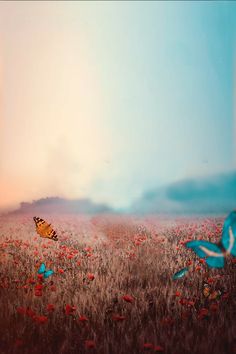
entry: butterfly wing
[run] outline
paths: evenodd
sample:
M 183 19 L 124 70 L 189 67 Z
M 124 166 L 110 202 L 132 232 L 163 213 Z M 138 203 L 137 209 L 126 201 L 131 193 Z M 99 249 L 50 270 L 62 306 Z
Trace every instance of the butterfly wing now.
M 220 298 L 221 294 L 220 290 L 216 290 L 212 292 L 209 296 L 209 300 L 215 300 L 219 298 Z
M 225 220 L 224 223 L 222 233 L 222 237 L 221 242 L 227 253 L 231 254 L 234 256 L 236 256 L 236 211 L 232 211 Z
M 205 283 L 203 289 L 203 293 L 204 297 L 209 297 L 211 290 L 210 286 L 208 285 L 210 284 Z
M 58 241 L 58 239 L 56 233 L 53 229 L 50 224 L 49 224 L 45 221 L 42 219 L 38 217 L 34 217 L 33 219 L 34 219 L 36 226 L 36 231 L 40 236 L 44 238 L 48 238 L 54 240 L 54 241 Z
M 33 219 L 35 223 L 36 227 L 36 231 L 41 237 L 45 237 L 44 235 L 44 231 L 46 224 L 46 222 L 42 219 L 38 217 L 34 217 Z
M 45 278 L 47 278 L 53 274 L 54 274 L 54 271 L 52 270 L 47 270 L 46 272 L 45 270 L 44 277 Z
M 45 237 L 46 237 L 55 241 L 58 241 L 58 238 L 56 233 L 50 225 L 51 224 L 48 224 L 46 229 L 45 230 Z
M 46 267 L 44 263 L 42 263 L 38 271 L 38 274 L 42 274 L 46 271 Z
M 174 274 L 172 278 L 174 279 L 172 280 L 176 280 L 181 278 L 185 276 L 185 275 L 188 271 L 189 270 L 187 266 L 186 268 L 184 268 Z
M 187 248 L 189 248 L 193 250 L 200 258 L 206 258 L 206 262 L 209 267 L 214 268 L 222 268 L 224 265 L 224 256 L 221 250 L 216 244 L 203 240 L 195 240 L 188 242 L 185 244 Z

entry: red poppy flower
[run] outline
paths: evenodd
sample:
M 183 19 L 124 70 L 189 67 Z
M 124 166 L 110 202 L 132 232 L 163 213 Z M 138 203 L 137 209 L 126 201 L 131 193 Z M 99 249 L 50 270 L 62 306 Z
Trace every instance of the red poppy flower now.
M 206 263 L 206 260 L 204 258 L 200 258 L 202 259 L 199 259 L 199 263 L 204 264 Z
M 21 347 L 23 344 L 24 343 L 23 340 L 18 338 L 17 340 L 16 338 L 15 345 L 17 347 Z
M 229 298 L 229 293 L 224 293 L 222 296 L 222 300 L 225 300 Z
M 88 279 L 92 281 L 94 280 L 95 276 L 92 274 L 90 272 L 87 276 Z
M 95 341 L 91 340 L 86 340 L 85 343 L 85 347 L 89 349 L 95 348 Z
M 58 273 L 63 274 L 64 272 L 64 270 L 60 268 L 58 269 Z
M 39 284 L 35 286 L 35 290 L 37 290 L 42 291 L 43 287 L 43 285 L 41 284 Z
M 79 262 L 78 260 L 76 264 L 78 265 L 76 266 L 78 266 L 82 265 L 81 264 L 80 260 Z
M 209 311 L 216 312 L 219 310 L 219 304 L 217 303 L 212 303 L 209 308 L 211 310 Z
M 18 313 L 24 315 L 26 314 L 27 309 L 23 307 L 18 307 L 17 310 Z
M 88 321 L 88 318 L 85 316 L 81 316 L 77 319 L 81 322 L 84 323 Z
M 178 291 L 176 291 L 175 295 L 176 297 L 180 297 L 181 295 L 182 294 Z
M 41 297 L 42 295 L 42 291 L 40 290 L 35 290 L 35 296 Z
M 195 302 L 191 300 L 190 299 L 187 303 L 187 304 L 189 307 L 193 307 L 195 304 Z
M 198 317 L 199 320 L 201 320 L 205 318 L 207 315 L 208 317 L 209 311 L 207 308 L 201 308 L 199 312 L 197 317 Z
M 26 315 L 31 318 L 35 318 L 36 314 L 32 309 L 28 308 L 26 312 Z
M 188 302 L 186 299 L 182 298 L 179 300 L 179 303 L 182 305 L 186 305 Z
M 214 278 L 208 278 L 207 281 L 208 284 L 213 284 L 215 282 Z
M 119 315 L 113 315 L 112 317 L 113 321 L 121 322 L 125 320 L 127 318 L 125 316 Z
M 17 284 L 21 281 L 19 279 L 15 279 L 13 282 Z
M 151 343 L 144 343 L 143 346 L 144 349 L 149 350 L 149 349 L 153 349 L 153 344 Z
M 67 304 L 65 307 L 65 311 L 66 315 L 73 315 L 76 310 L 76 307 L 72 306 L 71 306 Z
M 125 301 L 131 303 L 135 300 L 134 299 L 132 296 L 128 295 L 125 295 L 121 298 Z
M 132 260 L 136 257 L 136 254 L 133 252 L 128 252 L 128 258 Z
M 48 304 L 46 308 L 48 312 L 53 312 L 55 310 L 55 306 L 52 304 Z
M 49 319 L 45 316 L 36 316 L 35 319 L 36 322 L 40 324 L 45 324 L 48 320 Z
M 43 275 L 42 274 L 38 274 L 37 277 L 39 281 L 43 281 Z

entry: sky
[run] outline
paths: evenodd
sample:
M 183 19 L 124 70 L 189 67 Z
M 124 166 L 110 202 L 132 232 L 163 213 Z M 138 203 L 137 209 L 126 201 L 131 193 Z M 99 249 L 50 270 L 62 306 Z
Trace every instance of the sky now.
M 124 208 L 130 205 L 146 191 L 189 178 L 195 178 L 236 169 L 236 117 L 235 84 L 236 2 L 98 2 L 48 2 L 0 2 L 0 208 L 14 207 L 21 202 L 49 196 L 58 196 L 70 198 L 90 198 L 96 202 L 105 202 L 116 208 Z

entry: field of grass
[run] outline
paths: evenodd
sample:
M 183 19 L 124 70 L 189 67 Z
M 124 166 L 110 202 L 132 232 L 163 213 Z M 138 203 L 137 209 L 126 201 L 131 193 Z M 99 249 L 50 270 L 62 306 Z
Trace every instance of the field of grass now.
M 199 238 L 216 242 L 220 240 L 223 219 L 179 219 L 173 220 L 150 217 L 145 218 L 118 216 L 72 216 L 38 215 L 51 222 L 58 234 L 59 242 L 40 238 L 36 233 L 32 216 L 5 216 L 0 218 L 0 352 L 6 354 L 10 353 L 39 354 L 93 353 L 110 354 L 155 353 L 162 352 L 168 354 L 236 354 L 236 265 L 235 258 L 229 256 L 223 269 L 209 269 L 206 264 L 185 247 L 185 241 Z M 47 279 L 43 279 L 37 273 L 42 261 L 46 264 L 47 269 L 52 269 L 55 273 Z M 212 291 L 220 292 L 216 299 L 211 300 L 203 295 L 204 282 L 208 282 Z M 172 280 L 173 273 L 188 265 L 190 270 L 184 278 L 177 280 Z

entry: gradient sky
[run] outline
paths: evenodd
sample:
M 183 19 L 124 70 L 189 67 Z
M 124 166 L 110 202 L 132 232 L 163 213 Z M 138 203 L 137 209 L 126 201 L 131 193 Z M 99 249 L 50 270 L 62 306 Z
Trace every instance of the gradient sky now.
M 189 177 L 202 176 L 235 169 L 236 165 L 234 138 L 234 90 L 236 19 L 236 3 L 227 2 L 40 2 L 0 2 L 0 80 L 1 100 L 0 115 L 0 208 L 14 206 L 19 202 L 54 195 L 72 198 L 89 197 L 98 202 L 106 202 L 116 207 L 125 207 L 147 190 Z

